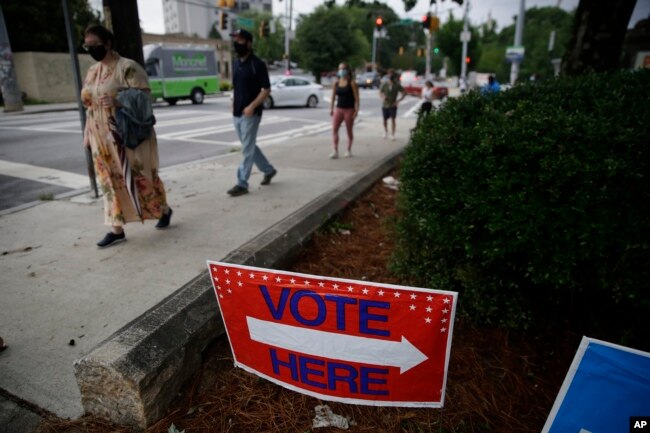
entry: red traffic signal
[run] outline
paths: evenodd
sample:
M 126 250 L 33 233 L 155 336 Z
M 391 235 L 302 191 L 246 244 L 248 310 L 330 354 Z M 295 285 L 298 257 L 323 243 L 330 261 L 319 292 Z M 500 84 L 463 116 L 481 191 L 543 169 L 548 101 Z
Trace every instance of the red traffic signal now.
M 383 26 L 383 18 L 381 17 L 377 17 L 375 21 L 377 29 L 381 30 Z
M 428 14 L 422 17 L 422 28 L 427 30 L 430 28 L 431 22 L 431 16 L 432 15 Z
M 465 56 L 465 63 L 468 64 L 470 63 L 471 59 L 468 55 L 466 58 Z

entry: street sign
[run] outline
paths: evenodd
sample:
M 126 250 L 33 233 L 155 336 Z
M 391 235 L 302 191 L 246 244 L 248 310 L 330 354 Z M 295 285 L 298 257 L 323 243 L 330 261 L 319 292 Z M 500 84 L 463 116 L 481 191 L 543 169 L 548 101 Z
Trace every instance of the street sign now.
M 525 52 L 525 48 L 522 46 L 510 46 L 512 47 L 507 47 L 506 54 L 506 60 L 512 63 L 513 62 L 520 62 L 523 60 Z
M 237 17 L 237 24 L 238 28 L 242 28 L 253 29 L 254 25 L 254 20 L 252 19 L 247 18 Z
M 385 406 L 443 407 L 444 395 L 457 297 L 458 293 L 302 274 L 208 261 L 209 270 L 234 357 L 235 365 L 286 388 L 321 399 L 346 403 Z
M 471 39 L 471 32 L 469 31 L 462 31 L 460 35 L 460 41 L 463 42 L 469 42 Z

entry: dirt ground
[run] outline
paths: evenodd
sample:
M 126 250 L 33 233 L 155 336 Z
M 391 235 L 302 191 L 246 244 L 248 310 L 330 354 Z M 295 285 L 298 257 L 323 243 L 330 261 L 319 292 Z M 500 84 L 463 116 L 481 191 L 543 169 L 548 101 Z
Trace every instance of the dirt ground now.
M 169 410 L 167 416 L 148 429 L 145 433 L 167 433 L 173 423 L 179 432 L 191 433 L 312 432 L 328 433 L 342 430 L 330 427 L 311 430 L 314 407 L 320 404 L 328 404 L 332 411 L 353 421 L 351 432 L 395 433 L 454 432 L 539 432 L 542 428 L 579 342 L 579 336 L 569 335 L 548 336 L 544 338 L 513 334 L 500 329 L 478 328 L 457 319 L 454 330 L 444 409 L 389 408 L 349 405 L 322 401 L 290 391 L 234 367 L 229 345 L 225 337 L 218 339 L 205 352 L 203 366 Z M 380 182 L 348 208 L 345 213 L 318 232 L 289 271 L 385 283 L 402 284 L 400 280 L 390 273 L 388 264 L 394 244 L 391 238 L 391 222 L 395 217 L 395 191 Z M 116 426 L 88 416 L 72 422 L 50 417 L 41 427 L 40 433 L 132 433 L 131 428 Z

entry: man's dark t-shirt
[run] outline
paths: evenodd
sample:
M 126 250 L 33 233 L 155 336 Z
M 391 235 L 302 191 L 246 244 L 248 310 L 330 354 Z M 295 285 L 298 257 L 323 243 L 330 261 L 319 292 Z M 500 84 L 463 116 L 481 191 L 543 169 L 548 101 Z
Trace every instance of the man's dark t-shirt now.
M 238 58 L 234 60 L 233 71 L 234 69 L 233 78 L 234 97 L 233 108 L 233 115 L 239 117 L 243 115 L 243 109 L 256 99 L 262 89 L 269 89 L 270 85 L 267 67 L 265 63 L 251 53 L 243 62 Z M 255 110 L 255 115 L 261 115 L 263 108 L 261 103 Z

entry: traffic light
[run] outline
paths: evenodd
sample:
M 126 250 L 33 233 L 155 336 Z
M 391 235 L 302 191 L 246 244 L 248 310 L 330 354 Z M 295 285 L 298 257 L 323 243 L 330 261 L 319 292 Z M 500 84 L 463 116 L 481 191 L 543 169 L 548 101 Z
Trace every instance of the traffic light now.
M 435 47 L 433 50 L 435 55 L 439 54 L 439 50 L 440 51 L 438 47 Z
M 430 16 L 430 21 L 429 28 L 430 32 L 435 32 L 439 30 L 440 21 L 438 17 L 436 16 Z
M 431 23 L 431 16 L 432 15 L 428 14 L 422 17 L 422 27 L 427 30 L 430 29 Z
M 268 21 L 261 21 L 259 27 L 259 34 L 260 38 L 265 38 L 269 36 L 270 34 L 270 26 Z
M 227 30 L 228 28 L 228 14 L 225 12 L 221 11 L 220 14 L 220 29 L 223 30 Z
M 465 56 L 465 63 L 468 64 L 470 63 L 471 59 L 468 55 L 466 58 Z
M 380 15 L 379 17 L 377 17 L 375 21 L 377 30 L 379 30 L 381 31 L 383 27 L 383 19 Z

